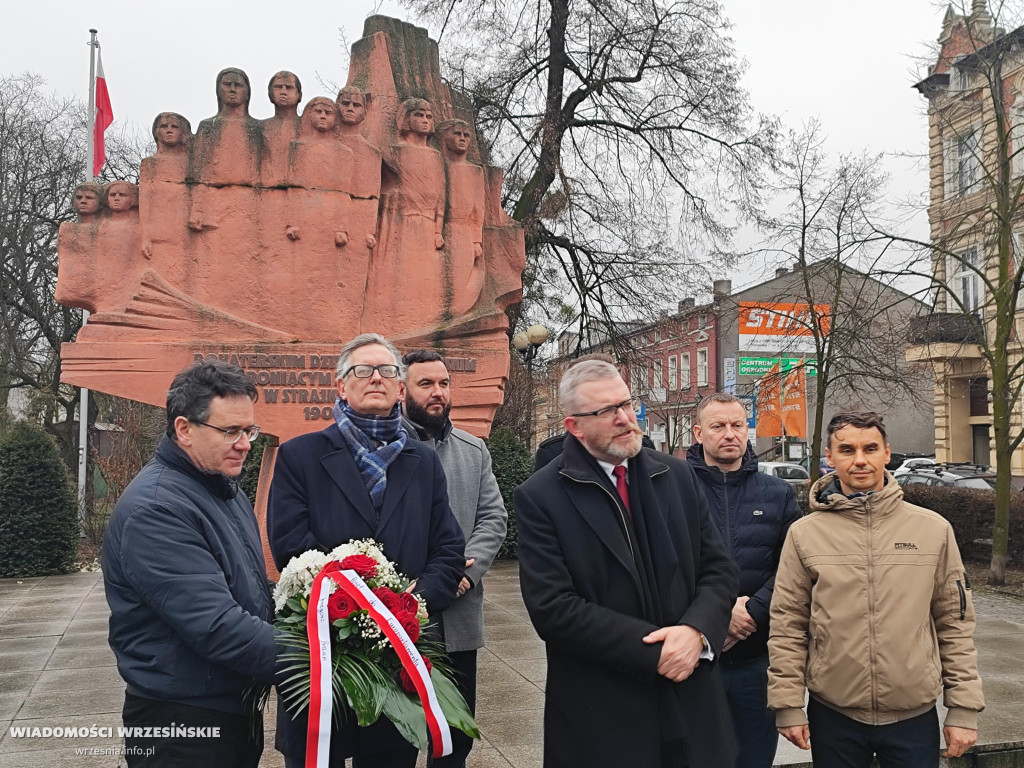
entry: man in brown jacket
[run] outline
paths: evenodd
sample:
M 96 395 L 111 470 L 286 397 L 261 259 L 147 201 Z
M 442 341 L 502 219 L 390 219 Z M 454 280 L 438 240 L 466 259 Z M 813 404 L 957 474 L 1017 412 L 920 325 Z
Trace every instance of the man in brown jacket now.
M 874 754 L 885 768 L 935 768 L 939 760 L 938 720 L 935 703 L 941 690 L 948 713 L 942 730 L 949 758 L 961 755 L 977 740 L 977 715 L 984 705 L 973 640 L 975 621 L 969 585 L 951 526 L 937 514 L 904 502 L 902 490 L 885 470 L 890 454 L 882 418 L 874 412 L 838 413 L 828 425 L 827 459 L 836 473 L 821 478 L 811 490 L 811 514 L 792 525 L 782 552 L 771 609 L 768 706 L 775 711 L 779 733 L 802 749 L 811 748 L 815 768 L 868 768 Z M 806 717 L 803 709 L 806 691 L 811 693 Z

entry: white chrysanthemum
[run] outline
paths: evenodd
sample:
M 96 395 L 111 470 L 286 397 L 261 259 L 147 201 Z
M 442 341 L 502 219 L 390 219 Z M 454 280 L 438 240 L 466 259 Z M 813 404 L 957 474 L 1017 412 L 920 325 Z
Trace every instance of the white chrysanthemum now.
M 275 609 L 279 612 L 291 597 L 297 595 L 308 595 L 311 590 L 315 578 L 326 564 L 334 558 L 318 550 L 309 550 L 292 558 L 282 571 L 274 592 Z
M 349 556 L 360 554 L 371 557 L 378 565 L 377 573 L 373 579 L 374 584 L 386 587 L 395 591 L 401 591 L 404 587 L 404 579 L 397 571 L 394 565 L 384 554 L 377 542 L 372 539 L 358 539 L 340 545 L 331 551 L 328 556 L 332 560 L 342 561 Z

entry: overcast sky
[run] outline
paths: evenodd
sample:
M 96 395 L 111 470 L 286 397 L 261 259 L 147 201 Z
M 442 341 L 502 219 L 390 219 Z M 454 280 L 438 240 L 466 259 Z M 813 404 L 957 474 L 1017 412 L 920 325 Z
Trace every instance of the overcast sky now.
M 251 0 L 244 2 L 181 0 L 156 5 L 106 1 L 8 2 L 4 10 L 5 39 L 0 49 L 0 75 L 30 71 L 43 76 L 55 92 L 87 98 L 90 27 L 98 29 L 106 75 L 117 123 L 132 123 L 146 133 L 157 112 L 170 110 L 184 114 L 193 124 L 215 113 L 214 78 L 219 69 L 232 65 L 246 70 L 253 84 L 252 115 L 263 118 L 273 113 L 263 88 L 272 73 L 283 68 L 296 72 L 303 81 L 304 99 L 334 93 L 319 82 L 342 83 L 346 77 L 341 34 L 351 43 L 360 37 L 364 18 L 375 11 L 414 21 L 396 2 L 297 0 L 288 3 Z M 927 179 L 920 156 L 926 149 L 927 128 L 923 100 L 911 87 L 920 68 L 916 59 L 939 34 L 944 7 L 927 0 L 860 0 L 856 4 L 827 0 L 724 0 L 737 51 L 750 64 L 744 83 L 757 110 L 780 115 L 787 125 L 797 127 L 812 117 L 820 117 L 831 153 L 865 150 L 887 152 L 894 199 L 925 190 Z M 926 218 L 918 216 L 911 234 L 927 237 Z M 737 285 L 749 282 L 743 275 L 735 275 Z

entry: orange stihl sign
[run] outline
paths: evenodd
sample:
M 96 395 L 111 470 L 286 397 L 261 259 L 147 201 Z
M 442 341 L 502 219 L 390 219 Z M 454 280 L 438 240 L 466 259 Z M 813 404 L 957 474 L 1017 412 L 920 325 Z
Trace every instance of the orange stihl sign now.
M 813 329 L 815 322 L 823 335 L 827 335 L 830 327 L 829 320 L 830 304 L 813 305 L 813 313 L 809 304 L 772 302 L 739 302 L 739 346 L 742 351 L 793 352 L 814 353 Z

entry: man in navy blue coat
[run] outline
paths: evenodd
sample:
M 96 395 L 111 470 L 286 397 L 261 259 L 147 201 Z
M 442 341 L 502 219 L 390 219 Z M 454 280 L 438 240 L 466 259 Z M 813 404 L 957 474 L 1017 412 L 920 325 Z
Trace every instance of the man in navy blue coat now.
M 254 680 L 273 682 L 279 650 L 271 620 L 273 610 L 253 508 L 236 482 L 259 427 L 253 423 L 256 387 L 240 368 L 216 361 L 197 363 L 176 376 L 167 395 L 167 432 L 150 461 L 119 497 L 105 536 L 102 555 L 105 592 L 111 610 L 109 640 L 127 687 L 123 712 L 124 726 L 140 730 L 125 738 L 127 766 L 177 766 L 223 768 L 256 768 L 263 750 L 262 718 L 245 696 Z
M 768 627 L 770 604 L 781 550 L 790 526 L 800 515 L 793 488 L 783 480 L 758 472 L 757 458 L 748 442 L 747 418 L 742 402 L 731 394 L 716 393 L 701 401 L 693 431 L 698 442 L 690 447 L 687 458 L 697 475 L 726 548 L 739 569 L 740 581 L 720 665 L 740 749 L 736 768 L 769 768 L 773 763 L 778 741 L 774 713 L 767 709 Z
M 415 580 L 415 591 L 424 598 L 431 616 L 452 604 L 465 569 L 464 536 L 449 506 L 445 476 L 435 451 L 407 435 L 401 423 L 400 401 L 404 395 L 404 367 L 399 353 L 387 339 L 376 334 L 361 334 L 341 348 L 337 370 L 339 397 L 334 409 L 336 423 L 323 430 L 284 442 L 278 453 L 268 503 L 268 538 L 276 566 L 282 569 L 290 559 L 312 548 L 327 552 L 350 539 L 374 538 L 399 571 Z M 358 727 L 351 716 L 345 726 L 331 734 L 330 764 L 342 766 L 344 757 L 354 757 L 354 768 L 413 768 L 418 754 L 385 717 L 368 727 Z M 303 766 L 305 761 L 306 715 L 293 719 L 282 704 L 278 710 L 276 747 L 285 755 L 286 766 Z

